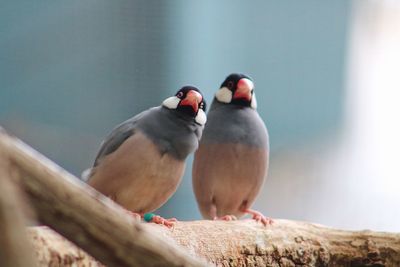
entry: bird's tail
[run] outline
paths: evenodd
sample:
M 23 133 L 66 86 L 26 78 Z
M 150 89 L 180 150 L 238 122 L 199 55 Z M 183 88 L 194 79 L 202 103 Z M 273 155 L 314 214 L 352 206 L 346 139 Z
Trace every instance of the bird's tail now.
M 90 177 L 91 176 L 92 168 L 87 168 L 89 169 L 84 170 L 81 175 L 81 180 L 85 182 L 89 182 L 88 181 Z

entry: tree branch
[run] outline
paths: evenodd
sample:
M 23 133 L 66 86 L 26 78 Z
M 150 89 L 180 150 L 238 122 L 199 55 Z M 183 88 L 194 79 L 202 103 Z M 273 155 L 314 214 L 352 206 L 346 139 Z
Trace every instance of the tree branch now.
M 73 242 L 106 265 L 123 267 L 128 266 L 205 266 L 205 264 L 191 256 L 175 244 L 157 236 L 135 220 L 122 208 L 58 166 L 16 138 L 10 136 L 3 131 L 0 131 L 0 150 L 7 154 L 12 162 L 21 172 L 20 183 L 27 194 L 40 222 L 51 227 Z
M 400 266 L 400 234 L 366 231 L 343 231 L 309 223 L 284 220 L 276 220 L 272 226 L 264 227 L 252 221 L 247 220 L 234 222 L 214 221 L 204 221 L 180 222 L 172 229 L 150 224 L 144 226 L 158 233 L 162 236 L 174 239 L 177 243 L 187 248 L 192 253 L 204 258 L 218 266 L 376 266 Z M 44 227 L 29 228 L 31 239 L 35 241 L 37 255 L 58 255 L 54 258 L 70 260 L 74 259 L 76 264 L 88 263 L 97 266 L 94 260 L 84 256 L 84 253 L 54 232 Z M 43 266 L 48 266 L 48 261 L 55 260 L 44 256 L 40 256 Z
M 23 209 L 24 205 L 20 190 L 15 183 L 15 179 L 11 177 L 16 173 L 12 173 L 10 161 L 3 151 L 0 150 L 0 266 L 9 267 L 17 267 L 36 266 L 35 258 L 33 257 L 32 250 L 28 241 L 25 230 L 25 219 Z
M 180 222 L 172 229 L 150 224 L 142 224 L 135 221 L 120 207 L 78 180 L 18 140 L 0 132 L 0 151 L 7 151 L 16 166 L 22 171 L 21 182 L 38 214 L 40 220 L 62 234 L 102 262 L 110 266 L 199 266 L 203 264 L 186 255 L 196 255 L 220 266 L 396 266 L 400 266 L 400 234 L 365 231 L 354 232 L 338 230 L 314 224 L 282 220 L 276 220 L 272 226 L 264 227 L 252 221 L 238 221 L 234 222 L 208 221 Z M 78 263 L 86 254 L 46 228 L 33 228 L 29 231 L 40 259 L 46 259 L 45 253 L 58 255 L 61 262 Z M 87 262 L 96 266 L 91 258 L 86 258 Z

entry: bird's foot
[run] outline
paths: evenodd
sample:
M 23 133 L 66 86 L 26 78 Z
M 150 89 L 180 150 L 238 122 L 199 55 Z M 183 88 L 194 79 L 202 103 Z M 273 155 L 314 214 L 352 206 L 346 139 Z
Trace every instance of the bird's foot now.
M 233 215 L 224 215 L 226 216 L 218 217 L 214 217 L 213 220 L 220 220 L 229 221 L 233 221 L 237 220 L 237 217 Z
M 144 221 L 149 222 L 150 222 L 167 226 L 169 228 L 173 227 L 178 220 L 175 218 L 166 219 L 158 215 L 156 215 L 152 213 L 145 213 L 143 217 Z
M 252 219 L 258 222 L 261 222 L 264 226 L 271 225 L 273 222 L 273 220 L 269 218 L 264 216 L 262 213 L 255 210 L 250 209 L 246 209 L 242 212 L 252 215 Z

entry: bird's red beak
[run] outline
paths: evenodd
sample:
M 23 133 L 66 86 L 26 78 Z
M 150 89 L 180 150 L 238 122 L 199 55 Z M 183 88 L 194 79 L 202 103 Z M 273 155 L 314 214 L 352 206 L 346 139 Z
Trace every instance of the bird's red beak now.
M 194 112 L 197 113 L 199 108 L 199 105 L 202 101 L 202 95 L 198 92 L 194 90 L 190 90 L 186 95 L 186 96 L 180 103 L 181 106 L 191 106 Z
M 233 99 L 243 99 L 250 102 L 251 101 L 252 93 L 251 93 L 254 86 L 252 81 L 251 80 L 246 78 L 241 78 L 243 79 L 240 79 L 237 85 L 237 88 L 233 96 Z

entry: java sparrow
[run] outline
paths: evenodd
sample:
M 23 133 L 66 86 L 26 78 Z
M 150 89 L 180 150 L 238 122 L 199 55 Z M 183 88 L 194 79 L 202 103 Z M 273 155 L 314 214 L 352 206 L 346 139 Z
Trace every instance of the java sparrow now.
M 185 86 L 178 91 L 175 96 L 167 98 L 160 106 L 151 108 L 118 125 L 107 137 L 103 142 L 97 155 L 93 166 L 88 172 L 88 184 L 110 198 L 136 215 L 140 213 L 144 220 L 171 226 L 176 219 L 165 219 L 150 213 L 164 204 L 176 190 L 183 175 L 186 157 L 197 149 L 199 140 L 201 137 L 206 118 L 205 112 L 206 104 L 201 93 L 197 88 L 190 86 Z
M 204 218 L 231 220 L 246 214 L 251 214 L 255 220 L 260 221 L 265 225 L 273 222 L 260 213 L 250 208 L 259 192 L 267 175 L 269 160 L 269 139 L 266 127 L 256 110 L 257 105 L 254 90 L 254 84 L 248 76 L 241 74 L 231 74 L 223 82 L 216 94 L 207 117 L 207 121 L 199 147 L 195 154 L 192 173 L 193 181 L 193 187 L 199 208 Z

